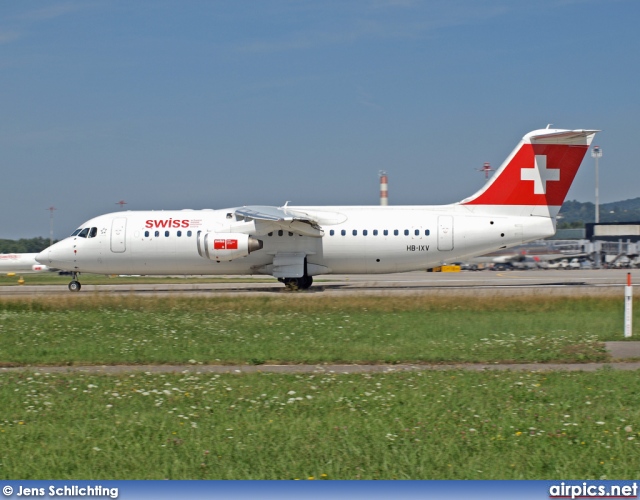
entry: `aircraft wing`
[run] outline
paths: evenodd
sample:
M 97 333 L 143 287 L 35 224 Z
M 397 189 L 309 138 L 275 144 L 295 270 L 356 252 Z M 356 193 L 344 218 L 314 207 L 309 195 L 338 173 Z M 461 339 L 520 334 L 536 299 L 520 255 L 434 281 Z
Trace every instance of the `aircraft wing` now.
M 246 206 L 235 210 L 235 215 L 249 219 L 267 222 L 284 230 L 307 236 L 319 238 L 323 236 L 324 232 L 320 227 L 318 219 L 304 212 L 293 210 L 287 207 L 255 206 Z

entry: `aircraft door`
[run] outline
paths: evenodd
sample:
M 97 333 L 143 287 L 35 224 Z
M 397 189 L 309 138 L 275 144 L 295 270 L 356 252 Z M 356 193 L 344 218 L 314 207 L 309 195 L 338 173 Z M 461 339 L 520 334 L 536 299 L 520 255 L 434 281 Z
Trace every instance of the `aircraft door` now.
M 515 227 L 515 231 L 514 236 L 520 241 L 518 242 L 524 243 L 523 226 L 522 224 L 516 224 Z
M 448 251 L 453 250 L 454 246 L 453 237 L 453 216 L 446 216 L 442 215 L 438 217 L 438 251 Z
M 125 252 L 126 248 L 126 217 L 117 217 L 112 220 L 111 236 L 111 240 L 110 244 L 112 252 L 117 253 L 121 253 Z

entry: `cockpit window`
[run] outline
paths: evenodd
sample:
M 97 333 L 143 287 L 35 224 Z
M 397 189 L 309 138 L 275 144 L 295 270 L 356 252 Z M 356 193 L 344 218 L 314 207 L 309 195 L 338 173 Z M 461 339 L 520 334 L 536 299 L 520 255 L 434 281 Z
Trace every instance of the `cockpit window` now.
M 81 230 L 81 231 L 78 235 L 78 237 L 86 238 L 90 230 L 90 228 L 85 228 Z
M 76 236 L 81 230 L 82 232 L 82 228 L 79 228 L 75 230 L 71 235 L 72 236 Z
M 88 237 L 90 238 L 94 238 L 97 234 L 97 227 L 92 227 L 90 230 Z

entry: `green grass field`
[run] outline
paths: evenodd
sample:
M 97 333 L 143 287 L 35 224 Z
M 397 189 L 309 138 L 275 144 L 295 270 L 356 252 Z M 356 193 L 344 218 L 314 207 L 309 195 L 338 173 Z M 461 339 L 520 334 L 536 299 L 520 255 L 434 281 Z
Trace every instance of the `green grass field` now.
M 469 372 L 458 370 L 372 374 L 152 374 L 91 375 L 82 373 L 46 374 L 31 369 L 0 374 L 0 478 L 9 479 L 392 479 L 631 479 L 640 471 L 640 380 L 637 373 L 605 369 L 595 372 Z M 306 294 L 265 297 L 158 298 L 88 294 L 46 298 L 0 299 L 0 362 L 5 365 L 41 365 L 200 363 L 232 364 L 357 362 L 362 363 L 586 362 L 607 359 L 602 342 L 622 337 L 622 300 L 603 297 L 561 298 L 538 294 L 496 299 L 435 296 L 320 297 Z
M 45 299 L 0 300 L 0 365 L 11 366 L 32 364 L 205 363 L 225 364 L 302 363 L 382 363 L 573 362 L 602 361 L 606 359 L 603 341 L 621 338 L 623 301 L 610 298 L 550 298 L 540 294 L 505 300 L 419 296 L 357 297 L 311 297 L 307 296 L 263 297 L 159 298 L 86 294 Z
M 639 405 L 640 385 L 637 373 L 604 370 L 594 373 L 539 373 L 446 371 L 365 375 L 278 375 L 144 374 L 115 376 L 12 374 L 0 374 L 0 478 L 11 479 L 322 479 L 635 479 L 640 467 Z

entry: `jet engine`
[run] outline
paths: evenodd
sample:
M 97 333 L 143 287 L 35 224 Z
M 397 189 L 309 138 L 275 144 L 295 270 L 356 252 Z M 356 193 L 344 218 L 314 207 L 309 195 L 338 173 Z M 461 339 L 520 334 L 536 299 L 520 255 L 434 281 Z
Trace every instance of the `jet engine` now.
M 220 261 L 230 261 L 242 257 L 246 257 L 252 252 L 259 250 L 263 248 L 263 242 L 246 234 L 238 233 L 228 233 L 202 232 L 198 237 L 198 251 L 200 256 L 211 260 Z

